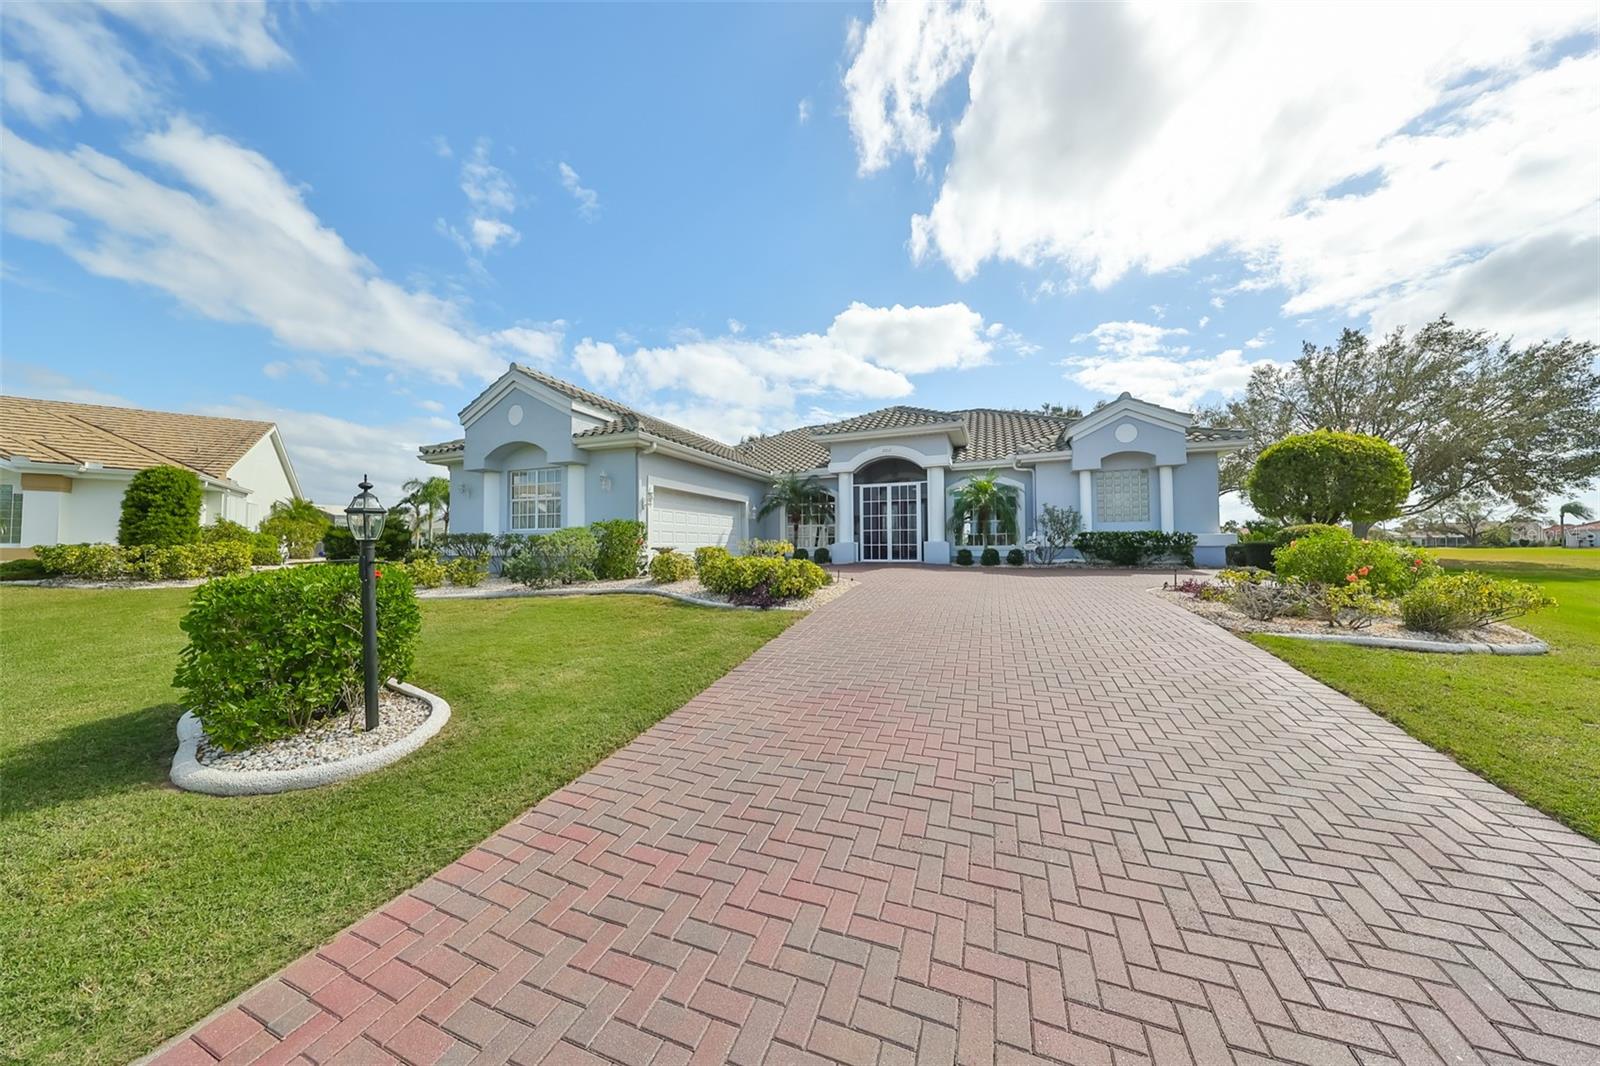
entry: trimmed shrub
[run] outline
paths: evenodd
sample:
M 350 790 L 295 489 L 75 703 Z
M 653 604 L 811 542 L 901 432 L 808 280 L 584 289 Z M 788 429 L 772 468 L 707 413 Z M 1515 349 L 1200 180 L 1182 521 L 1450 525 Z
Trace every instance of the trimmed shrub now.
M 1330 531 L 1335 532 L 1350 533 L 1350 531 L 1341 526 L 1319 523 L 1302 523 L 1282 527 L 1272 539 L 1273 546 L 1278 547 L 1286 545 L 1300 538 Z
M 201 542 L 207 544 L 230 542 L 244 543 L 250 547 L 252 565 L 267 566 L 279 565 L 282 561 L 278 540 L 271 533 L 252 531 L 239 523 L 224 519 L 219 519 L 214 523 L 201 529 Z
M 958 550 L 955 557 L 956 565 L 969 566 L 973 565 L 974 560 L 972 552 L 967 548 L 963 547 Z
M 1439 572 L 1439 568 L 1432 554 L 1410 546 L 1355 539 L 1347 530 L 1330 527 L 1299 537 L 1274 551 L 1275 571 L 1284 578 L 1326 585 L 1362 584 L 1378 596 L 1393 597 L 1402 594 L 1418 582 Z
M 1198 537 L 1192 533 L 1168 533 L 1156 530 L 1136 530 L 1132 531 L 1095 531 L 1079 533 L 1073 540 L 1073 547 L 1086 557 L 1124 566 L 1141 566 L 1174 556 L 1188 566 L 1194 566 L 1194 550 Z
M 1274 568 L 1273 553 L 1275 546 L 1272 541 L 1257 540 L 1233 544 L 1225 546 L 1225 558 L 1227 565 L 1251 567 L 1270 571 Z
M 979 561 L 981 566 L 997 566 L 1000 562 L 1000 556 L 997 548 L 990 546 L 983 548 Z
M 792 558 L 803 560 L 809 559 L 810 555 L 806 548 L 798 547 L 793 550 Z
M 831 553 L 827 547 L 818 547 L 812 554 L 813 561 L 819 565 L 831 564 Z
M 1534 585 L 1522 581 L 1499 579 L 1477 572 L 1439 574 L 1421 581 L 1401 598 L 1400 605 L 1402 623 L 1406 628 L 1425 632 L 1446 633 L 1459 629 L 1480 628 L 1489 624 L 1554 606 L 1556 601 Z
M 447 568 L 431 555 L 423 554 L 403 564 L 416 587 L 429 589 L 441 587 L 445 582 L 447 575 Z
M 502 576 L 530 587 L 544 587 L 596 580 L 595 565 L 598 553 L 598 545 L 592 533 L 587 528 L 568 528 L 528 537 L 525 543 L 506 559 L 502 567 Z
M 704 582 L 707 568 L 715 566 L 732 557 L 727 549 L 719 546 L 707 546 L 694 549 L 694 562 L 696 571 Z
M 267 517 L 260 522 L 259 529 L 273 537 L 275 542 L 282 541 L 288 544 L 291 559 L 312 558 L 318 544 L 333 527 L 333 523 L 326 513 L 307 500 L 274 501 Z M 386 523 L 385 534 L 390 526 L 405 524 L 395 515 L 391 515 Z M 384 558 L 402 559 L 404 551 L 396 555 L 379 555 Z
M 478 587 L 488 576 L 489 564 L 487 558 L 463 555 L 450 560 L 442 566 L 451 585 L 459 587 Z
M 639 576 L 642 564 L 641 556 L 645 542 L 645 524 L 635 520 L 618 519 L 595 522 L 589 527 L 597 542 L 595 572 L 599 580 L 621 580 Z
M 649 575 L 653 581 L 664 584 L 688 580 L 696 575 L 695 561 L 687 554 L 668 549 L 662 551 L 651 560 L 649 567 Z
M 48 572 L 38 559 L 15 559 L 0 562 L 0 581 L 13 581 L 36 580 L 42 579 L 48 576 Z
M 741 547 L 742 553 L 746 556 L 783 558 L 792 555 L 794 551 L 794 545 L 787 540 L 749 539 L 742 543 Z
M 1374 436 L 1323 429 L 1290 436 L 1262 450 L 1244 483 L 1244 494 L 1260 514 L 1306 522 L 1338 522 L 1346 520 L 1367 523 L 1394 516 L 1412 488 L 1412 477 L 1401 451 L 1387 441 Z
M 731 602 L 765 607 L 788 600 L 806 598 L 828 583 L 828 575 L 813 562 L 763 555 L 714 559 L 700 570 L 701 581 L 710 592 L 729 597 Z
M 251 565 L 251 550 L 249 544 L 226 541 L 212 544 L 122 547 L 108 544 L 91 544 L 38 546 L 34 550 L 46 572 L 53 576 L 95 581 L 125 579 L 145 581 L 184 580 L 249 572 Z
M 1022 549 L 1018 548 L 1011 548 L 1006 555 L 1006 563 L 1011 566 L 1016 567 L 1022 567 L 1026 561 L 1026 556 Z
M 325 558 L 335 561 L 354 561 L 358 556 L 357 544 L 353 536 L 347 528 L 336 526 L 329 529 L 323 536 L 322 544 Z
M 181 654 L 173 685 L 184 691 L 184 703 L 201 720 L 211 741 L 227 750 L 236 750 L 304 730 L 318 718 L 361 707 L 363 687 L 360 582 L 356 567 L 327 565 L 289 568 L 209 582 L 198 589 L 180 625 L 190 642 Z M 389 567 L 376 583 L 380 677 L 404 679 L 411 669 L 421 618 L 412 583 L 402 568 Z
M 194 472 L 178 467 L 167 465 L 147 468 L 136 473 L 130 481 L 122 500 L 117 542 L 124 546 L 165 546 L 194 543 L 200 539 L 201 482 Z

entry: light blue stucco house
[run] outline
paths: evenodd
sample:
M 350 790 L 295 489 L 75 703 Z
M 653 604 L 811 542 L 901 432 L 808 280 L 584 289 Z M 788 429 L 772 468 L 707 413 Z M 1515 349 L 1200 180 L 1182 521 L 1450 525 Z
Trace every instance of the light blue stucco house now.
M 1046 503 L 1079 510 L 1086 530 L 1177 530 L 1198 534 L 1197 563 L 1218 566 L 1233 535 L 1219 532 L 1218 456 L 1246 444 L 1238 431 L 1195 425 L 1192 415 L 1123 395 L 1082 418 L 996 409 L 944 411 L 897 405 L 829 424 L 799 428 L 729 446 L 530 368 L 514 365 L 460 413 L 464 438 L 421 448 L 420 458 L 448 469 L 451 485 L 450 525 L 453 532 L 537 532 L 621 517 L 643 520 L 650 549 L 723 545 L 735 550 L 748 537 L 784 537 L 794 528 L 789 515 L 755 516 L 775 475 L 791 472 L 814 476 L 836 500 L 833 512 L 799 516 L 799 547 L 829 547 L 834 561 L 949 563 L 959 544 L 1006 546 L 998 529 L 947 531 L 948 500 L 966 479 L 993 472 L 1017 494 L 1024 541 Z

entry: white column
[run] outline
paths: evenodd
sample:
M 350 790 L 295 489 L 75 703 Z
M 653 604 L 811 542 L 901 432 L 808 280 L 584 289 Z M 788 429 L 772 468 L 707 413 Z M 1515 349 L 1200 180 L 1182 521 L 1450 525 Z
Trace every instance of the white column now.
M 1173 466 L 1163 465 L 1158 468 L 1159 478 L 1159 499 L 1161 527 L 1162 532 L 1171 533 L 1175 531 L 1173 476 Z
M 951 555 L 949 537 L 946 526 L 947 519 L 946 468 L 934 466 L 926 469 L 927 517 L 927 528 L 924 534 L 924 561 L 933 564 L 949 564 Z
M 834 555 L 836 562 L 852 562 L 857 561 L 854 540 L 854 497 L 853 474 L 849 472 L 841 472 L 838 476 L 838 483 L 836 503 L 836 542 Z
M 1078 472 L 1079 486 L 1079 509 L 1082 520 L 1082 530 L 1087 531 L 1093 531 L 1093 488 L 1092 471 L 1082 469 Z
M 587 525 L 586 517 L 585 478 L 586 467 L 579 464 L 571 464 L 565 467 L 566 475 L 564 489 L 563 525 L 570 527 Z
M 491 534 L 498 534 L 504 531 L 504 522 L 502 514 L 502 501 L 505 497 L 508 474 L 502 471 L 485 470 L 482 477 L 482 531 Z

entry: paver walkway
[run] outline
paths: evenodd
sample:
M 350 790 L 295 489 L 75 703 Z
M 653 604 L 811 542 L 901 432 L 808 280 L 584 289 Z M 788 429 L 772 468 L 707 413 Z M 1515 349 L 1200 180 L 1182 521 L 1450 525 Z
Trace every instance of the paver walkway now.
M 174 1046 L 161 1061 L 539 1062 L 1141 1063 L 1600 1063 L 1600 850 L 1291 667 L 1146 592 L 1152 577 L 905 569 L 858 572 L 862 586 L 795 626 L 672 716 L 420 886 L 300 961 Z

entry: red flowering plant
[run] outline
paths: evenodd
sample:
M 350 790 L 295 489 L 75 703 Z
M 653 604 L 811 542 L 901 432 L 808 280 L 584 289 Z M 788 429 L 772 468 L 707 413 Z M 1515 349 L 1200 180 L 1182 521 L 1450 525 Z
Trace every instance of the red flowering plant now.
M 1377 597 L 1391 598 L 1401 595 L 1420 580 L 1440 571 L 1430 554 L 1414 548 L 1381 542 L 1359 540 L 1344 529 L 1327 529 L 1301 537 L 1277 550 L 1274 557 L 1276 572 L 1281 576 L 1319 585 L 1361 585 Z

